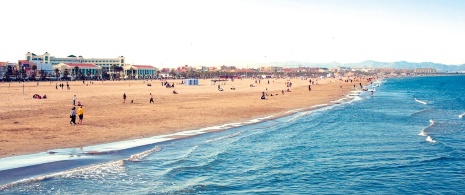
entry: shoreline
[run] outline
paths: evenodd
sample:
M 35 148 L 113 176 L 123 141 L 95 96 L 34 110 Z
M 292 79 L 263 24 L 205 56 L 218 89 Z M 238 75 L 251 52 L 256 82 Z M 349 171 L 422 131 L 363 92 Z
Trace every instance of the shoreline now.
M 178 126 L 171 124 L 166 125 L 163 130 L 152 130 L 148 130 L 127 134 L 120 136 L 112 136 L 113 133 L 107 131 L 94 133 L 98 136 L 107 136 L 103 138 L 96 141 L 91 138 L 95 136 L 90 135 L 90 137 L 83 137 L 88 139 L 86 140 L 82 140 L 77 143 L 61 143 L 49 145 L 45 144 L 33 144 L 36 146 L 31 148 L 26 147 L 22 147 L 14 148 L 11 152 L 5 151 L 5 147 L 3 147 L 3 152 L 0 148 L 1 153 L 0 158 L 19 155 L 32 154 L 39 152 L 42 152 L 50 150 L 54 150 L 58 148 L 77 148 L 101 144 L 125 141 L 144 138 L 149 137 L 158 136 L 162 136 L 184 132 L 193 129 L 200 129 L 207 128 L 215 126 L 221 126 L 221 124 L 241 123 L 242 124 L 248 121 L 266 116 L 274 115 L 274 118 L 281 117 L 293 114 L 292 110 L 300 110 L 324 103 L 329 104 L 336 104 L 330 101 L 334 101 L 335 97 L 343 98 L 353 92 L 351 90 L 341 91 L 337 93 L 334 93 L 334 89 L 337 89 L 337 85 L 333 85 L 338 81 L 335 79 L 328 79 L 324 82 L 326 80 L 321 80 L 319 85 L 314 85 L 315 91 L 319 88 L 327 88 L 323 91 L 328 93 L 323 93 L 330 97 L 323 97 L 323 100 L 315 101 L 307 103 L 303 102 L 301 96 L 307 94 L 305 86 L 306 81 L 300 82 L 305 84 L 303 85 L 301 84 L 291 88 L 292 92 L 286 94 L 289 101 L 297 100 L 297 105 L 285 106 L 272 109 L 263 109 L 263 106 L 255 107 L 251 109 L 257 108 L 259 110 L 254 112 L 239 113 L 233 113 L 233 117 L 219 117 L 224 119 L 217 119 L 217 117 L 205 116 L 198 117 L 196 118 L 211 119 L 214 121 L 195 123 L 194 125 L 188 124 L 177 124 Z M 215 98 L 217 92 L 210 89 L 217 86 L 210 86 L 207 84 L 205 84 L 200 87 L 205 91 L 208 91 L 207 95 L 199 100 L 193 102 L 196 103 L 207 101 L 213 101 L 213 105 L 211 102 L 205 105 L 201 105 L 196 109 L 202 109 L 202 106 L 208 107 L 217 105 Z M 249 106 L 255 106 L 255 104 L 265 102 L 269 104 L 280 102 L 276 101 L 270 97 L 266 97 L 270 99 L 264 101 L 260 100 L 258 101 L 254 100 L 245 104 L 245 107 Z M 226 109 L 235 108 L 237 103 L 237 98 L 235 97 L 222 96 L 221 98 L 224 98 L 230 101 L 234 102 L 225 107 Z M 141 80 L 137 81 L 105 81 L 110 83 L 110 85 L 115 83 L 119 83 L 118 85 L 126 84 L 133 85 L 140 84 Z M 255 97 L 258 92 L 263 89 L 257 90 L 253 90 L 240 94 L 246 96 L 245 99 L 250 99 L 250 97 Z M 147 128 L 147 127 L 160 125 L 160 123 L 148 122 L 148 124 L 137 125 L 133 124 L 133 129 L 136 128 Z M 238 82 L 233 84 L 238 88 L 245 88 L 244 86 L 253 81 L 248 79 L 243 82 Z M 5 142 L 5 129 L 1 128 L 0 131 L 0 136 L 1 140 L 0 145 L 5 145 L 3 143 L 9 143 L 9 141 Z M 91 133 L 92 135 L 92 130 L 101 130 L 102 128 L 94 124 L 95 128 L 91 128 L 90 130 L 80 129 L 86 133 Z M 193 105 L 191 104 L 182 104 L 180 105 L 176 104 L 180 110 Z M 119 124 L 123 121 L 120 120 L 118 124 L 123 125 L 123 128 L 116 128 L 115 132 L 124 132 L 125 127 L 124 124 Z M 188 97 L 199 96 L 199 92 L 195 89 Z M 68 136 L 62 133 L 60 134 L 67 140 L 77 138 L 73 136 Z M 160 99 L 165 99 L 171 95 L 163 94 L 166 97 L 155 97 L 156 101 Z M 188 116 L 198 115 L 197 111 L 194 106 L 193 112 Z M 187 86 L 180 86 L 181 89 L 177 88 L 175 89 L 184 92 L 189 92 L 183 89 Z M 284 79 L 277 79 L 272 81 L 274 83 L 280 81 L 280 85 Z M 173 117 L 179 120 L 182 116 L 172 114 Z M 270 85 L 265 85 L 270 87 L 274 91 L 270 93 L 275 93 L 277 90 Z M 12 112 L 17 112 L 10 107 L 10 110 L 4 108 L 2 109 Z M 346 83 L 343 83 L 344 88 L 348 88 L 350 85 Z M 63 129 L 71 129 L 77 126 L 68 126 Z M 292 99 L 295 93 L 299 95 L 297 99 Z M 103 127 L 111 130 L 112 128 L 106 125 L 102 125 Z M 222 111 L 221 113 L 227 116 L 229 112 Z M 0 86 L 3 88 L 7 83 L 1 83 Z M 290 80 L 297 83 L 299 81 L 296 79 L 292 79 Z M 228 83 L 224 87 L 234 86 Z M 41 82 L 38 86 L 43 83 L 46 85 L 49 83 L 45 82 Z M 210 111 L 217 111 L 214 109 L 210 108 L 209 112 Z M 78 97 L 78 102 L 81 95 L 82 97 L 82 92 Z M 102 95 L 105 96 L 100 98 L 106 99 L 105 94 Z M 107 120 L 113 118 L 111 117 L 106 117 Z M 152 83 L 156 83 L 160 81 L 152 81 Z M 281 98 L 284 96 L 277 96 L 277 98 Z M 161 117 L 154 117 L 155 119 L 159 119 Z M 174 120 L 175 123 L 179 123 L 179 121 Z M 30 127 L 26 130 L 30 130 L 33 128 Z M 177 127 L 168 128 L 171 126 L 169 125 Z M 32 83 L 24 83 L 29 85 Z M 83 120 L 86 121 L 86 116 Z M 104 109 L 108 107 L 103 106 Z M 207 80 L 201 80 L 205 82 Z M 143 81 L 143 82 L 145 86 L 145 81 Z M 4 120 L 1 117 L 0 120 Z M 178 82 L 176 81 L 170 81 L 173 82 Z M 85 124 L 80 127 L 87 125 Z M 168 105 L 169 107 L 173 105 Z M 118 109 L 115 110 L 118 112 Z M 335 82 L 331 82 L 334 80 Z M 52 82 L 51 84 L 56 82 Z M 54 88 L 52 92 L 55 90 Z M 200 92 L 202 96 L 203 94 Z M 40 114 L 44 114 L 43 112 Z M 27 141 L 27 139 L 26 142 L 31 143 Z
M 228 131 L 228 130 L 241 127 L 245 127 L 253 125 L 258 125 L 265 122 L 288 117 L 292 117 L 288 121 L 294 120 L 301 117 L 312 113 L 315 111 L 320 111 L 330 109 L 336 106 L 354 102 L 362 99 L 347 95 L 338 100 L 339 103 L 335 103 L 315 105 L 299 109 L 294 109 L 279 113 L 272 114 L 265 117 L 251 119 L 243 122 L 233 122 L 225 124 L 194 129 L 163 135 L 157 135 L 150 137 L 116 141 L 117 142 L 104 143 L 77 148 L 58 148 L 31 154 L 12 156 L 4 158 L 0 158 L 0 162 L 7 166 L 0 167 L 0 172 L 23 168 L 24 167 L 32 167 L 47 163 L 53 163 L 66 160 L 76 160 L 79 158 L 92 158 L 101 155 L 109 155 L 119 153 L 137 148 L 146 148 L 150 145 L 183 139 L 205 134 Z M 137 161 L 141 160 L 139 157 L 141 153 L 146 155 L 160 149 L 156 144 L 154 148 L 134 154 L 126 157 L 128 161 Z M 359 91 L 351 91 L 359 95 L 364 91 L 357 90 Z M 112 160 L 112 158 L 108 158 L 108 160 Z

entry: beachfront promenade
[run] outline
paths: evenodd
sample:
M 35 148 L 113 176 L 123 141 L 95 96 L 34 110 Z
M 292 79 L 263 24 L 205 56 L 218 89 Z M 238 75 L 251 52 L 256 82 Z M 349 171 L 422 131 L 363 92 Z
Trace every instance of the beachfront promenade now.
M 218 84 L 210 85 L 211 80 L 199 79 L 199 86 L 188 86 L 180 84 L 182 80 L 167 80 L 176 87 L 167 89 L 160 80 L 103 81 L 69 81 L 70 89 L 66 88 L 66 82 L 14 82 L 10 83 L 0 82 L 0 125 L 0 158 L 15 155 L 27 154 L 46 151 L 50 149 L 80 147 L 101 143 L 165 134 L 234 122 L 242 122 L 258 117 L 284 113 L 289 110 L 327 103 L 340 98 L 354 90 L 353 85 L 359 86 L 360 81 L 344 82 L 337 79 L 325 79 L 317 81 L 318 85 L 313 85 L 310 92 L 308 88 L 309 80 L 296 79 L 262 79 L 260 83 L 256 83 L 254 79 L 237 79 L 225 82 L 221 87 L 223 91 L 218 91 Z M 69 115 L 74 94 L 77 100 L 84 105 L 84 119 L 82 125 L 69 125 Z M 48 99 L 33 99 L 33 94 L 46 95 Z M 281 93 L 288 90 L 286 86 L 288 81 L 292 82 L 291 92 Z M 266 100 L 259 99 L 263 91 L 267 93 Z M 150 105 L 150 94 L 152 92 L 155 103 Z M 56 85 L 62 83 L 65 87 L 56 89 Z M 123 93 L 127 95 L 126 103 L 123 103 Z M 362 79 L 362 84 L 367 84 L 366 80 Z M 179 94 L 172 94 L 174 89 Z M 249 87 L 252 83 L 256 87 Z M 235 90 L 230 89 L 234 86 Z

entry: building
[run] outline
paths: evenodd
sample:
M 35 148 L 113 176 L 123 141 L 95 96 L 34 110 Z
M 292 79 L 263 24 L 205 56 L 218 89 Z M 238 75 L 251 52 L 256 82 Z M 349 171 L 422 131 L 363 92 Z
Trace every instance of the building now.
M 64 63 L 60 63 L 58 64 L 53 66 L 54 71 L 59 71 L 58 72 L 54 72 L 54 76 L 57 77 L 64 77 L 66 73 L 68 75 L 66 76 L 70 79 L 75 79 L 79 77 L 89 79 L 98 79 L 102 78 L 102 67 L 92 64 L 78 64 L 70 63 L 66 64 Z
M 113 71 L 112 66 L 115 65 L 121 67 L 125 66 L 125 57 L 123 56 L 119 56 L 116 58 L 84 58 L 83 56 L 79 56 L 77 57 L 73 55 L 71 55 L 67 57 L 62 57 L 60 58 L 52 56 L 47 52 L 46 52 L 42 55 L 37 55 L 33 53 L 28 52 L 25 56 L 27 61 L 36 61 L 40 62 L 44 64 L 50 64 L 53 66 L 62 63 L 69 64 L 67 63 L 76 64 L 93 64 L 102 67 L 102 70 L 112 73 Z
M 127 65 L 123 67 L 124 74 L 122 75 L 124 78 L 128 78 L 133 79 L 131 78 L 146 79 L 152 79 L 157 78 L 157 68 L 149 65 Z
M 421 74 L 428 74 L 435 73 L 437 72 L 435 68 L 415 68 L 414 71 L 414 73 Z
M 282 67 L 268 66 L 263 66 L 261 67 L 260 68 L 260 72 L 272 72 L 270 73 L 278 72 L 282 72 Z
M 46 72 L 48 74 L 53 73 L 53 65 L 50 63 L 44 63 L 43 61 L 39 60 L 31 60 L 29 61 L 31 65 L 31 66 L 35 65 L 37 69 L 37 70 Z
M 203 72 L 208 72 L 209 70 L 209 68 L 205 66 L 197 66 L 195 67 L 196 71 Z
M 4 78 L 5 75 L 8 70 L 8 62 L 0 62 L 0 80 Z

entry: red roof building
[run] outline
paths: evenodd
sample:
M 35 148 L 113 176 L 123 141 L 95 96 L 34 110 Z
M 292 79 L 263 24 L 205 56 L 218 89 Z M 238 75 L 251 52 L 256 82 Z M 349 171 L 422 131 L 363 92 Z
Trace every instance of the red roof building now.
M 150 65 L 127 65 L 123 67 L 124 73 L 124 75 L 122 75 L 124 78 L 135 79 L 135 78 L 140 79 L 150 79 L 157 78 L 157 70 L 159 70 L 155 67 Z

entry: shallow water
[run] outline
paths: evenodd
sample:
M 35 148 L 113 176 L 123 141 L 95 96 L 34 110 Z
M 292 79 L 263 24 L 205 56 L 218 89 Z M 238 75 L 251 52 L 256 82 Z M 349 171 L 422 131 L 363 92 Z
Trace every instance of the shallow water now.
M 83 156 L 66 162 L 81 162 L 80 167 L 56 171 L 51 170 L 38 176 L 18 182 L 9 182 L 1 187 L 2 193 L 9 194 L 40 194 L 44 193 L 61 194 L 111 194 L 193 194 L 197 193 L 212 194 L 345 194 L 353 193 L 400 194 L 465 194 L 465 145 L 465 120 L 460 117 L 465 111 L 464 76 L 452 76 L 450 77 L 425 77 L 389 79 L 382 82 L 373 95 L 361 94 L 362 100 L 326 107 L 311 111 L 297 111 L 292 115 L 259 123 L 229 129 L 221 132 L 201 134 L 190 138 L 174 140 L 167 140 L 117 152 L 98 155 Z M 18 168 L 14 171 L 24 170 L 27 168 Z M 431 141 L 426 140 L 429 135 Z

